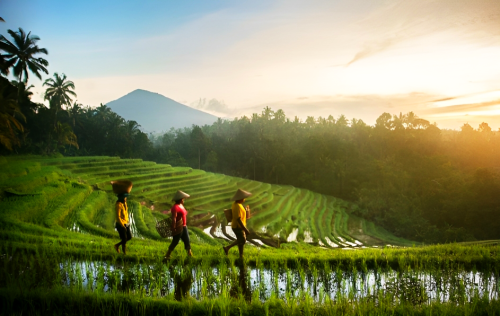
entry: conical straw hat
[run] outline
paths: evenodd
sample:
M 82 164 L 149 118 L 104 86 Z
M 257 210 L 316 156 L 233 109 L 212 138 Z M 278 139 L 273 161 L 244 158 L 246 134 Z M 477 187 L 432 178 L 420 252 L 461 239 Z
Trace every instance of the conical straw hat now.
M 116 194 L 130 193 L 132 186 L 133 185 L 131 181 L 127 180 L 114 180 L 116 181 L 111 181 L 112 189 L 113 187 L 113 192 Z
M 172 200 L 173 201 L 181 200 L 181 199 L 185 198 L 189 198 L 190 196 L 190 195 L 182 191 L 178 190 L 174 196 Z
M 230 199 L 232 201 L 236 201 L 244 199 L 251 196 L 253 194 L 249 192 L 241 189 L 238 189 L 234 196 Z

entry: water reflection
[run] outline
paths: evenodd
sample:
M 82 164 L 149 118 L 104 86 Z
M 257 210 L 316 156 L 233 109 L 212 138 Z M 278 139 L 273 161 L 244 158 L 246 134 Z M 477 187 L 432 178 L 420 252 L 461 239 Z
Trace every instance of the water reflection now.
M 169 270 L 171 276 L 172 276 L 174 283 L 174 296 L 175 300 L 180 301 L 186 298 L 190 297 L 190 292 L 193 282 L 193 274 L 188 269 L 186 274 L 179 271 L 176 272 L 174 267 L 170 265 Z
M 367 298 L 377 299 L 379 295 L 389 296 L 395 299 L 413 304 L 421 304 L 434 301 L 447 302 L 457 302 L 477 297 L 498 300 L 500 289 L 499 277 L 496 273 L 440 270 L 430 271 L 383 271 L 371 270 L 358 272 L 324 269 L 311 269 L 255 268 L 240 263 L 233 266 L 222 264 L 216 267 L 204 266 L 149 264 L 132 264 L 115 265 L 105 262 L 66 262 L 60 266 L 64 286 L 84 288 L 91 291 L 137 293 L 155 297 L 170 296 L 177 300 L 192 298 L 198 299 L 218 297 L 237 298 L 249 301 L 253 299 L 264 301 L 272 297 L 287 301 L 309 297 L 315 301 L 321 303 L 328 299 L 333 300 L 344 298 L 356 300 Z
M 239 271 L 237 275 L 237 280 L 232 280 L 230 292 L 230 296 L 234 298 L 238 298 L 243 297 L 247 302 L 251 302 L 251 291 L 248 285 L 248 279 L 247 266 L 240 261 L 238 265 L 238 269 Z

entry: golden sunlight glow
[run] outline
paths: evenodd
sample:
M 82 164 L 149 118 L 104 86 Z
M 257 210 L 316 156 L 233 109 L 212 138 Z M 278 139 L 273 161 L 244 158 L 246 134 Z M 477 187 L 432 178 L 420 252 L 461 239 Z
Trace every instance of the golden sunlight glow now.
M 440 107 L 447 107 L 456 105 L 467 104 L 473 104 L 489 102 L 493 100 L 500 100 L 500 90 L 496 91 L 492 91 L 483 93 L 477 93 L 470 95 L 458 97 L 452 99 L 439 101 L 434 102 L 433 105 Z
M 455 112 L 447 113 L 435 114 L 429 116 L 431 117 L 455 117 L 468 115 L 469 116 L 496 116 L 500 115 L 500 101 L 499 101 L 497 106 L 493 107 L 492 108 L 491 110 L 481 111 L 471 111 Z

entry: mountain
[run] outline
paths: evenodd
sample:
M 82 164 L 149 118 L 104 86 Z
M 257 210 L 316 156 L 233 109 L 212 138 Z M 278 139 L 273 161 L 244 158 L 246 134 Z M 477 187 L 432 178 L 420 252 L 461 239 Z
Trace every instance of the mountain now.
M 122 97 L 106 104 L 113 111 L 127 120 L 133 120 L 139 123 L 144 131 L 151 132 L 155 132 L 168 131 L 171 127 L 178 128 L 191 127 L 193 124 L 201 126 L 206 124 L 210 125 L 219 119 L 215 116 L 196 109 L 191 108 L 157 93 L 150 92 L 145 90 L 137 89 Z

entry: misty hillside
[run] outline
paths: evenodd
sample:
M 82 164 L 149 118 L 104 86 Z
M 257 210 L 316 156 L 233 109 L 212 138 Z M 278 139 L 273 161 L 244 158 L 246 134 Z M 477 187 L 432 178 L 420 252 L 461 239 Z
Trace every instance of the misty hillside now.
M 193 124 L 201 126 L 206 124 L 210 125 L 217 120 L 217 117 L 199 110 L 194 109 L 175 101 L 157 93 L 150 92 L 145 90 L 137 89 L 118 99 L 107 103 L 112 110 L 127 120 L 133 120 L 138 122 L 144 131 L 152 132 L 168 131 L 171 127 L 178 128 L 191 127 Z

